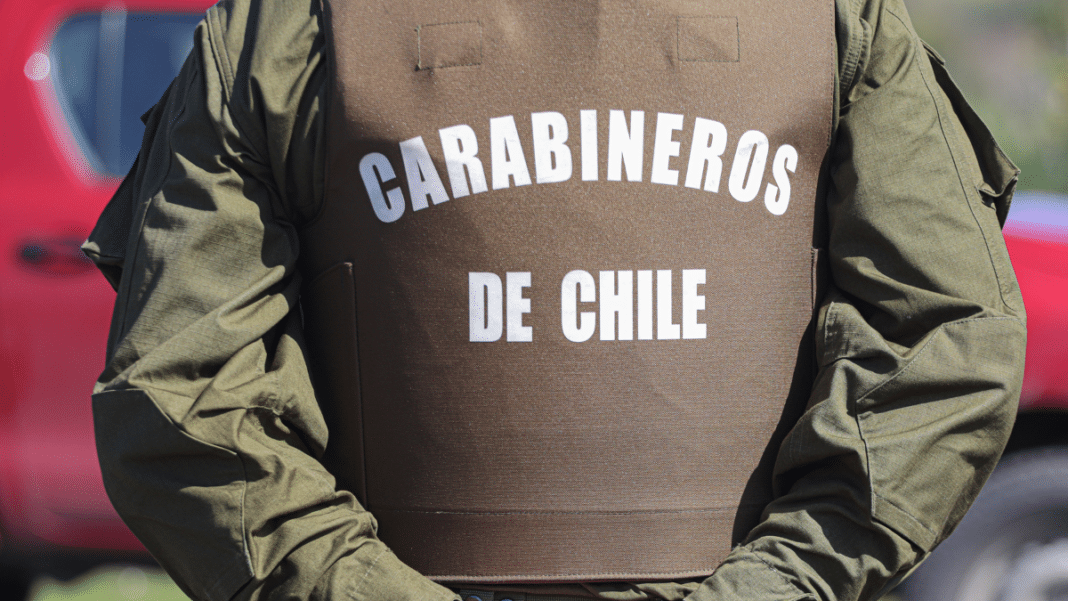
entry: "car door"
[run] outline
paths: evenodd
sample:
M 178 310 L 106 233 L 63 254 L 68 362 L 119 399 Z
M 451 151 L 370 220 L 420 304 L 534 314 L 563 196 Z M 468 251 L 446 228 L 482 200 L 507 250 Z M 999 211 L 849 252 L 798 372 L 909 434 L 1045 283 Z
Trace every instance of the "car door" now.
M 103 368 L 106 339 L 114 292 L 78 248 L 136 155 L 143 129 L 138 117 L 155 102 L 179 69 L 192 44 L 192 31 L 209 4 L 203 0 L 129 3 L 59 0 L 6 0 L 0 4 L 0 21 L 8 25 L 0 44 L 0 197 L 4 213 L 0 223 L 0 537 L 6 554 L 47 554 L 64 550 L 136 550 L 142 548 L 113 512 L 104 491 L 95 452 L 90 401 L 92 385 Z

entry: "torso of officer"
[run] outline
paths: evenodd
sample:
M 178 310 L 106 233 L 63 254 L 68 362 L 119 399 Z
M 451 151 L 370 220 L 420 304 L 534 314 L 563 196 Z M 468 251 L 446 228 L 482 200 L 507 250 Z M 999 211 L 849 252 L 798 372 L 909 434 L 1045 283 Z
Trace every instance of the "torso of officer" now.
M 379 535 L 406 563 L 438 581 L 479 583 L 687 578 L 709 574 L 758 518 L 770 495 L 770 460 L 811 389 L 810 327 L 817 291 L 819 178 L 830 138 L 835 67 L 833 2 L 721 2 L 713 7 L 686 2 L 537 2 L 518 3 L 405 1 L 373 6 L 341 1 L 327 5 L 327 27 L 335 64 L 327 114 L 326 192 L 323 210 L 302 232 L 303 311 L 316 379 L 332 434 L 327 466 L 380 521 Z

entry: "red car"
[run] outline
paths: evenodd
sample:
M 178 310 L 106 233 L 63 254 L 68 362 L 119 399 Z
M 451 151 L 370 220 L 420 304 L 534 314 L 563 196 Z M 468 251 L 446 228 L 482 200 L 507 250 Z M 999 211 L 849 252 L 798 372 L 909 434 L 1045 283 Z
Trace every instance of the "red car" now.
M 0 44 L 0 193 L 6 217 L 0 224 L 0 590 L 9 598 L 19 598 L 38 571 L 46 570 L 69 575 L 96 562 L 114 559 L 148 560 L 144 550 L 115 514 L 104 493 L 95 453 L 89 393 L 103 365 L 108 322 L 115 295 L 78 248 L 135 156 L 143 131 L 138 117 L 153 104 L 177 72 L 191 44 L 191 32 L 210 2 L 201 0 L 0 0 L 0 23 L 9 24 Z M 1005 462 L 959 531 L 914 578 L 906 594 L 919 601 L 1011 599 L 1030 581 L 1052 590 L 1068 590 L 1068 370 L 1068 199 L 1020 194 L 1006 233 L 1029 313 L 1028 359 L 1020 417 Z
M 20 599 L 35 572 L 45 569 L 64 575 L 104 558 L 147 559 L 147 554 L 112 509 L 104 492 L 95 451 L 89 393 L 104 364 L 104 351 L 114 293 L 78 249 L 138 150 L 143 130 L 139 117 L 156 101 L 178 71 L 192 44 L 192 31 L 212 2 L 201 0 L 0 0 L 0 23 L 6 24 L 0 43 L 0 196 L 5 217 L 0 223 L 0 597 Z

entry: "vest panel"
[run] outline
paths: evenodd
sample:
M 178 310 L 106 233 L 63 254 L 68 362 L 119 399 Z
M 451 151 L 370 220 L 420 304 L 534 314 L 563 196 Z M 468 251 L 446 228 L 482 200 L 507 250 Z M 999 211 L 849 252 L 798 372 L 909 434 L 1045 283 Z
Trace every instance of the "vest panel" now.
M 326 5 L 335 74 L 328 108 L 327 185 L 323 211 L 302 233 L 303 309 L 316 388 L 332 431 L 325 463 L 379 520 L 379 535 L 403 560 L 433 579 L 452 582 L 524 582 L 682 578 L 709 574 L 758 518 L 771 496 L 770 469 L 781 437 L 792 425 L 811 391 L 811 325 L 818 179 L 829 142 L 835 64 L 833 3 L 828 0 L 691 2 L 537 0 L 451 2 L 410 0 L 376 4 L 344 0 Z

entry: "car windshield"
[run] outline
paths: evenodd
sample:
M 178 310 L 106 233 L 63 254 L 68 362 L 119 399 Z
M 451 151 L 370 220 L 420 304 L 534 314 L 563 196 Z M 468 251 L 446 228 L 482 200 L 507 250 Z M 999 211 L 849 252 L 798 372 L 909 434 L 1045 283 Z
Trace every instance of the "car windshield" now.
M 57 96 L 75 139 L 91 165 L 103 176 L 124 176 L 137 154 L 144 129 L 139 117 L 155 104 L 180 69 L 192 46 L 193 31 L 203 14 L 112 11 L 77 15 L 67 20 L 56 31 L 50 54 Z
M 1035 192 L 1018 192 L 1013 200 L 1005 228 L 1005 232 L 1056 242 L 1068 242 L 1068 196 L 1053 193 Z

